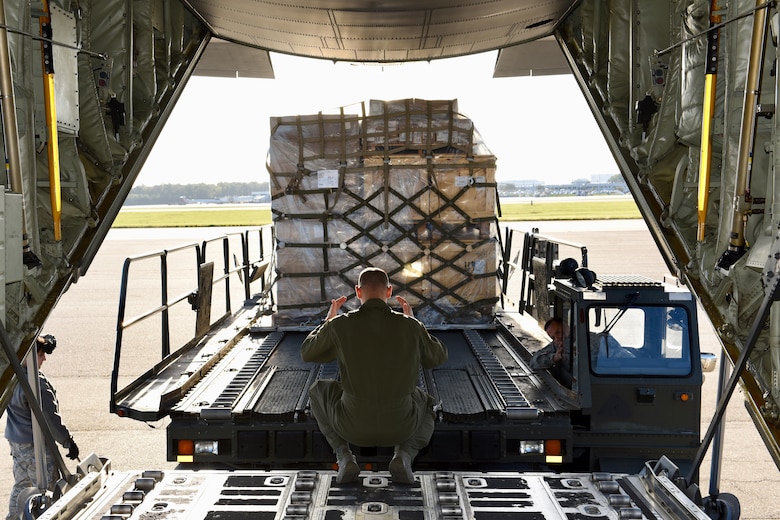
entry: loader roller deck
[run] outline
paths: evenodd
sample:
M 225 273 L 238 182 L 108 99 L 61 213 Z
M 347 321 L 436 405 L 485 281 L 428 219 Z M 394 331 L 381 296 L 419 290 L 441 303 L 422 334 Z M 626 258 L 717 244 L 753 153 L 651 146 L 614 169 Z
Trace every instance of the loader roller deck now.
M 283 331 L 250 326 L 249 318 L 238 313 L 233 327 L 222 327 L 218 333 L 168 358 L 115 396 L 115 412 L 140 420 L 155 420 L 170 414 L 168 458 L 185 462 L 206 460 L 239 463 L 267 464 L 272 467 L 332 462 L 332 454 L 308 410 L 308 388 L 317 379 L 338 379 L 337 363 L 319 364 L 302 362 L 299 348 L 308 331 Z M 442 461 L 495 465 L 544 462 L 543 454 L 519 454 L 521 441 L 552 439 L 561 440 L 564 458 L 570 458 L 571 428 L 565 400 L 556 400 L 545 374 L 535 374 L 512 346 L 519 341 L 501 326 L 492 328 L 430 331 L 448 347 L 448 360 L 437 368 L 420 372 L 418 384 L 434 397 L 437 420 L 433 441 L 418 459 L 419 463 Z M 179 457 L 179 441 L 183 439 L 217 442 L 218 448 L 186 460 Z M 358 449 L 363 460 L 385 461 L 392 454 L 383 449 Z M 234 337 L 225 337 L 225 330 L 240 330 Z

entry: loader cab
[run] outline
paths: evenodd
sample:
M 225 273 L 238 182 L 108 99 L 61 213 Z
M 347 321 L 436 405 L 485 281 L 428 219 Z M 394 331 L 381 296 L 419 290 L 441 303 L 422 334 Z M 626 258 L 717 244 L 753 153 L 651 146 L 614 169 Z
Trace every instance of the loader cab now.
M 625 471 L 660 452 L 671 454 L 683 467 L 694 457 L 699 440 L 702 373 L 699 350 L 695 303 L 690 293 L 683 288 L 634 275 L 599 276 L 591 286 L 585 288 L 572 279 L 555 279 L 552 306 L 567 322 L 571 332 L 564 345 L 571 353 L 570 372 L 556 375 L 556 379 L 576 392 L 581 408 L 577 434 L 582 458 L 606 471 Z
M 535 230 L 525 235 L 518 265 L 522 277 L 520 307 L 526 316 L 541 327 L 552 317 L 560 317 L 564 322 L 563 359 L 549 368 L 534 368 L 548 363 L 535 363 L 534 357 L 543 347 L 529 341 L 529 367 L 567 407 L 572 431 L 572 468 L 630 473 L 640 470 L 645 461 L 667 456 L 685 471 L 691 467 L 700 443 L 701 388 L 705 363 L 708 371 L 714 369 L 710 356 L 700 354 L 696 304 L 692 295 L 685 287 L 636 275 L 597 275 L 588 264 L 587 248 L 583 245 L 542 235 Z

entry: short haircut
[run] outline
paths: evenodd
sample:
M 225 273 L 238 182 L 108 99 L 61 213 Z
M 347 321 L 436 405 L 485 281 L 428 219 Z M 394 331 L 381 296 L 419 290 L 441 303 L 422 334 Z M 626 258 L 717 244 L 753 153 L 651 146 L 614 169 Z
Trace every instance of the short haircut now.
M 553 317 L 549 319 L 544 323 L 543 330 L 546 332 L 550 325 L 557 323 L 563 326 L 563 322 L 562 318 L 558 317 Z
M 390 286 L 388 277 L 385 271 L 379 268 L 373 267 L 368 267 L 361 272 L 358 279 L 358 286 L 362 289 L 368 289 L 369 291 L 376 290 L 384 290 L 385 288 Z

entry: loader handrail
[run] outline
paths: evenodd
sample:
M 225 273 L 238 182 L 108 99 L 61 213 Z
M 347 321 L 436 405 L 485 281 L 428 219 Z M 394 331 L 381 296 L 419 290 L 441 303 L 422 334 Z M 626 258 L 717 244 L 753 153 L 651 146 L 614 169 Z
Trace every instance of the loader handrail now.
M 562 256 L 561 246 L 568 248 L 573 256 L 579 256 L 577 263 L 579 267 L 588 267 L 588 251 L 585 245 L 540 234 L 536 228 L 529 232 L 506 226 L 504 234 L 501 264 L 498 275 L 501 285 L 502 306 L 508 308 L 516 306 L 517 312 L 526 312 L 536 316 L 536 306 L 541 289 L 551 283 L 556 274 L 557 263 Z M 516 245 L 515 234 L 523 234 L 523 245 Z M 510 280 L 515 276 L 520 276 L 519 293 L 516 288 L 518 283 L 514 282 L 510 286 Z
M 245 302 L 252 298 L 254 282 L 260 282 L 259 295 L 268 292 L 264 275 L 270 263 L 270 245 L 273 238 L 272 226 L 264 226 L 235 233 L 229 233 L 198 243 L 189 243 L 170 249 L 128 257 L 123 265 L 116 330 L 115 354 L 111 380 L 111 412 L 115 411 L 122 351 L 125 345 L 125 331 L 159 314 L 161 320 L 160 341 L 160 361 L 171 355 L 171 326 L 170 311 L 186 301 L 197 314 L 200 322 L 200 313 L 204 313 L 204 318 L 207 322 L 206 328 L 196 326 L 187 345 L 194 344 L 215 323 L 232 314 L 234 293 L 238 291 L 231 292 L 231 283 L 239 281 L 242 287 L 242 295 Z M 130 297 L 129 284 L 131 269 L 156 258 L 160 259 L 158 277 L 155 281 L 153 273 L 143 274 L 146 282 L 159 282 L 160 292 L 160 303 L 152 307 L 145 307 L 131 318 L 126 316 Z M 187 263 L 194 266 L 195 280 L 184 290 L 170 296 L 169 260 L 173 254 L 183 254 Z M 221 285 L 225 288 L 220 302 L 225 311 L 213 320 L 210 314 L 213 293 L 210 289 Z M 209 270 L 202 270 L 203 265 L 215 262 L 215 274 L 211 280 L 202 279 Z M 209 252 L 216 249 L 219 258 L 209 259 Z M 124 390 L 135 387 L 136 381 Z M 236 247 L 235 241 L 240 239 L 240 246 Z M 186 254 L 191 254 L 191 260 L 186 259 Z

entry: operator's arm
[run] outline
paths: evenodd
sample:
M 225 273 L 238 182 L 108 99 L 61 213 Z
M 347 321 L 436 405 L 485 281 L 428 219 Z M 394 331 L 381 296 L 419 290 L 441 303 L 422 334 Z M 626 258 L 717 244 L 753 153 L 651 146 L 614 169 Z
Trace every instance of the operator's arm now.
M 552 368 L 554 363 L 553 358 L 556 352 L 557 348 L 554 343 L 551 343 L 546 346 L 535 353 L 533 355 L 530 361 L 530 367 L 535 370 Z

